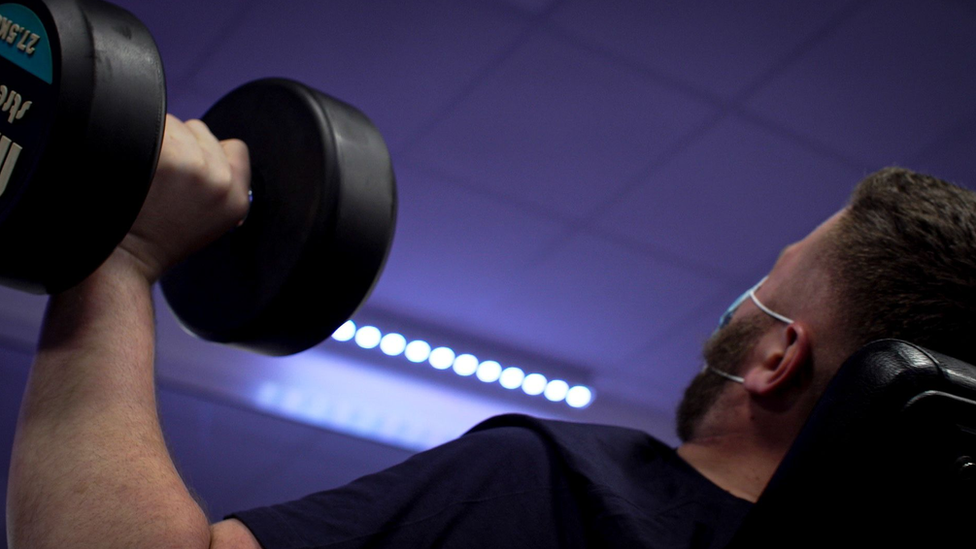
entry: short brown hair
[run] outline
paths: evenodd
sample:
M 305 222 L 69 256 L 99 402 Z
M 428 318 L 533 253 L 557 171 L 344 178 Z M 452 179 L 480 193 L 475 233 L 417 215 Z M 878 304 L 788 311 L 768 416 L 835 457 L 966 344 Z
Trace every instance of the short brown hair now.
M 976 347 L 970 342 L 976 333 L 976 193 L 932 177 L 901 168 L 887 168 L 870 175 L 858 184 L 828 243 L 828 268 L 837 284 L 838 307 L 853 350 L 875 339 L 888 338 L 903 339 L 972 363 L 976 363 Z

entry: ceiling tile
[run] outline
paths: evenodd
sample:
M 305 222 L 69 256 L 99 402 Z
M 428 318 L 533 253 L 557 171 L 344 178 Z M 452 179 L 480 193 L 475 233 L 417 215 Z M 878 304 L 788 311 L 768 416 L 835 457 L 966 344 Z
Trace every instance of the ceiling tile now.
M 976 92 L 976 41 L 972 38 L 976 24 L 976 13 L 955 3 L 902 1 L 898 2 L 876 2 L 853 17 L 748 100 L 748 108 L 824 145 L 877 166 L 905 162 L 924 146 L 955 125 L 961 112 L 969 115 Z
M 282 3 L 258 2 L 200 68 L 195 85 L 215 99 L 228 91 L 227 82 L 243 83 L 256 78 L 275 76 L 295 78 L 359 107 L 376 123 L 393 150 L 473 80 L 525 28 L 525 19 L 507 10 L 497 10 L 480 4 L 445 1 L 411 2 L 384 0 L 373 2 L 296 0 Z
M 651 157 L 657 156 L 701 124 L 714 109 L 677 94 L 628 69 L 617 67 L 600 57 L 544 34 L 534 37 L 483 82 L 409 154 L 411 160 L 469 179 L 473 184 L 542 206 L 566 216 L 581 216 L 617 193 Z
M 523 273 L 510 292 L 497 302 L 492 312 L 483 319 L 480 328 L 517 347 L 541 349 L 552 358 L 598 370 L 603 364 L 616 362 L 644 345 L 651 335 L 664 330 L 685 312 L 701 303 L 706 289 L 714 289 L 715 280 L 653 259 L 604 239 L 589 235 L 579 235 Z
M 594 223 L 596 228 L 660 251 L 662 256 L 678 256 L 742 280 L 755 277 L 771 265 L 781 247 L 802 237 L 843 205 L 850 190 L 862 176 L 862 172 L 805 149 L 739 117 L 728 116 L 666 166 L 656 172 Z
M 543 246 L 554 238 L 563 227 L 560 223 L 500 200 L 440 179 L 426 172 L 401 166 L 398 170 L 399 205 L 398 222 L 393 247 L 385 270 L 367 306 L 423 318 L 433 323 L 464 326 L 476 332 L 480 329 L 481 316 L 517 279 Z
M 568 1 L 552 17 L 555 24 L 576 36 L 677 81 L 729 99 L 750 86 L 788 52 L 807 39 L 851 1 L 839 0 L 811 2 L 784 2 L 777 0 L 722 2 L 636 2 L 632 0 Z

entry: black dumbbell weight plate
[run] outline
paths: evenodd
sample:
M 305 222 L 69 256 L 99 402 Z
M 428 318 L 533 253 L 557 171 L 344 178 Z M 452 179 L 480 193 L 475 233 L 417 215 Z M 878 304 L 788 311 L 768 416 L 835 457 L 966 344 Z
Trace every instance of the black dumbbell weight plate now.
M 0 5 L 0 106 L 8 109 L 0 114 L 0 177 L 4 185 L 0 198 L 0 283 L 32 292 L 57 292 L 76 284 L 97 268 L 127 233 L 145 198 L 156 166 L 165 117 L 165 86 L 160 59 L 151 35 L 135 17 L 118 7 L 96 0 L 24 0 Z
M 299 83 L 279 78 L 251 82 L 226 95 L 202 117 L 219 139 L 238 138 L 247 143 L 251 154 L 253 203 L 244 224 L 179 265 L 163 278 L 162 287 L 167 300 L 185 329 L 205 339 L 230 344 L 277 356 L 302 351 L 324 340 L 350 316 L 366 298 L 380 274 L 392 242 L 396 212 L 395 181 L 387 149 L 378 131 L 362 113 L 350 106 Z

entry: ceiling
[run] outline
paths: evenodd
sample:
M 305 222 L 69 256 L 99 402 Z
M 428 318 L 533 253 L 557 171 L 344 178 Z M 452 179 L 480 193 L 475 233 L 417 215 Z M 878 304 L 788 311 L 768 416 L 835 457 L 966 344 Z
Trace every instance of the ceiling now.
M 728 303 L 763 276 L 783 246 L 801 237 L 843 204 L 852 186 L 868 172 L 897 163 L 967 185 L 976 184 L 976 4 L 965 0 L 672 2 L 627 0 L 471 0 L 465 1 L 317 0 L 123 0 L 118 2 L 142 19 L 157 39 L 166 70 L 170 112 L 195 118 L 225 92 L 249 80 L 273 75 L 297 79 L 353 104 L 370 116 L 387 140 L 398 179 L 399 215 L 395 242 L 384 274 L 360 314 L 482 349 L 491 349 L 576 375 L 594 386 L 599 399 L 640 414 L 669 418 L 684 385 L 699 368 L 699 347 Z M 5 299 L 6 318 L 39 318 L 38 300 Z

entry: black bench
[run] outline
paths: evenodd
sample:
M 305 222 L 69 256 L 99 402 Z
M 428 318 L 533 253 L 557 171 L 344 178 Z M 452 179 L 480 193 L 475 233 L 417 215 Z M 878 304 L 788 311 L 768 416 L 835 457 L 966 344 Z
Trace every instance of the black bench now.
M 830 384 L 768 485 L 732 541 L 728 549 L 820 547 L 976 547 L 976 413 L 976 367 L 900 340 L 884 340 L 870 343 L 847 360 Z

